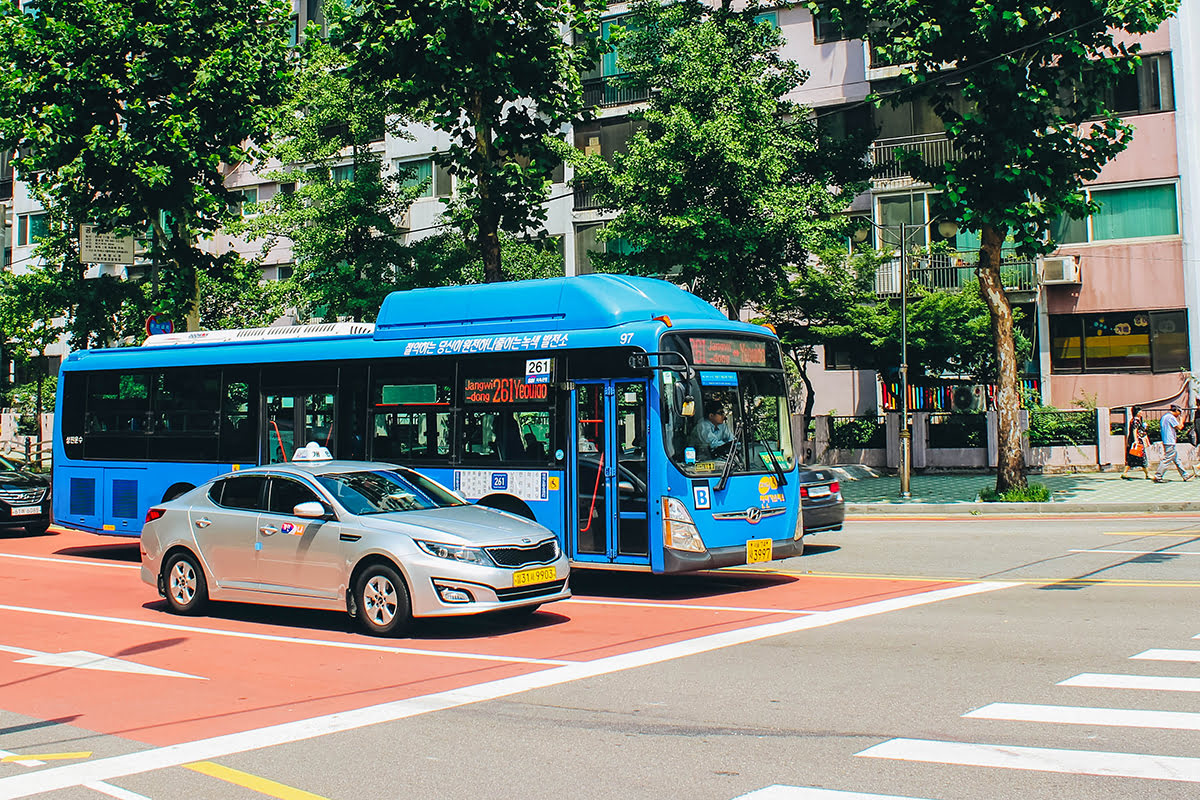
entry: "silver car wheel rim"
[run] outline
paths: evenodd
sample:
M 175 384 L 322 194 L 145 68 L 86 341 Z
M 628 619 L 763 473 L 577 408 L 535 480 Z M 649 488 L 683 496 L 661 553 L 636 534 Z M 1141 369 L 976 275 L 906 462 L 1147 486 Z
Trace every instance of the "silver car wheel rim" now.
M 193 599 L 196 593 L 196 575 L 190 564 L 181 560 L 173 566 L 170 580 L 172 596 L 178 604 L 185 605 Z
M 371 578 L 364 589 L 363 596 L 365 612 L 372 623 L 378 626 L 384 626 L 391 622 L 395 616 L 397 608 L 397 600 L 396 591 L 391 581 L 384 576 L 380 575 Z

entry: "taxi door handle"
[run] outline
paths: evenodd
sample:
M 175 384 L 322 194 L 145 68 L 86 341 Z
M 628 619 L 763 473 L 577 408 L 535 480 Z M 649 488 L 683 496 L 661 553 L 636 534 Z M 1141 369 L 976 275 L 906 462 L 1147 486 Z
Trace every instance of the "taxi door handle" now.
M 211 520 L 203 517 L 195 521 L 195 526 L 199 528 L 206 528 L 212 524 Z
M 265 536 L 270 536 L 275 534 L 279 532 L 279 528 L 274 527 L 270 526 L 263 526 L 258 529 L 260 533 Z

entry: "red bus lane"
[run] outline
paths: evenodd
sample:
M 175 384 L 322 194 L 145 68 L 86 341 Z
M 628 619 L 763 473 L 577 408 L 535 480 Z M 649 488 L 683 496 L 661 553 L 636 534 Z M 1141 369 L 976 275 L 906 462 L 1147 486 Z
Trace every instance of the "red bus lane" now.
M 798 576 L 744 572 L 675 576 L 578 573 L 573 577 L 576 599 L 547 606 L 526 621 L 486 618 L 422 621 L 403 639 L 379 639 L 358 634 L 344 614 L 219 603 L 201 618 L 170 615 L 154 590 L 139 579 L 136 544 L 66 532 L 38 537 L 0 536 L 0 686 L 5 687 L 4 709 L 42 720 L 70 719 L 73 726 L 162 746 L 411 698 L 726 632 L 947 588 L 949 583 Z

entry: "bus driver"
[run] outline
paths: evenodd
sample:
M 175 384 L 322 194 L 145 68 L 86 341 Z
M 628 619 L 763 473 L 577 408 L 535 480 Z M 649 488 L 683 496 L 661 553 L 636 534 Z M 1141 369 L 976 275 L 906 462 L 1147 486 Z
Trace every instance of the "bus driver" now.
M 715 457 L 724 457 L 728 452 L 734 437 L 726 424 L 726 415 L 723 407 L 718 401 L 708 400 L 704 407 L 706 418 L 698 422 L 689 435 L 689 444 L 695 447 L 697 452 L 697 459 L 703 460 Z

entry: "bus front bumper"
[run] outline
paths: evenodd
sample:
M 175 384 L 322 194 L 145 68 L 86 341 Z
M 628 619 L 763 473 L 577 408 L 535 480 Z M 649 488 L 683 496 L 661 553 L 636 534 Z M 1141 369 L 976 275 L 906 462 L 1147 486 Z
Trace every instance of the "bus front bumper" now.
M 745 565 L 747 561 L 747 549 L 745 545 L 721 548 L 712 548 L 703 553 L 698 553 L 668 549 L 664 549 L 664 572 L 681 572 L 705 570 L 737 565 Z M 772 560 L 778 560 L 801 555 L 803 551 L 803 541 L 790 538 L 772 541 Z

